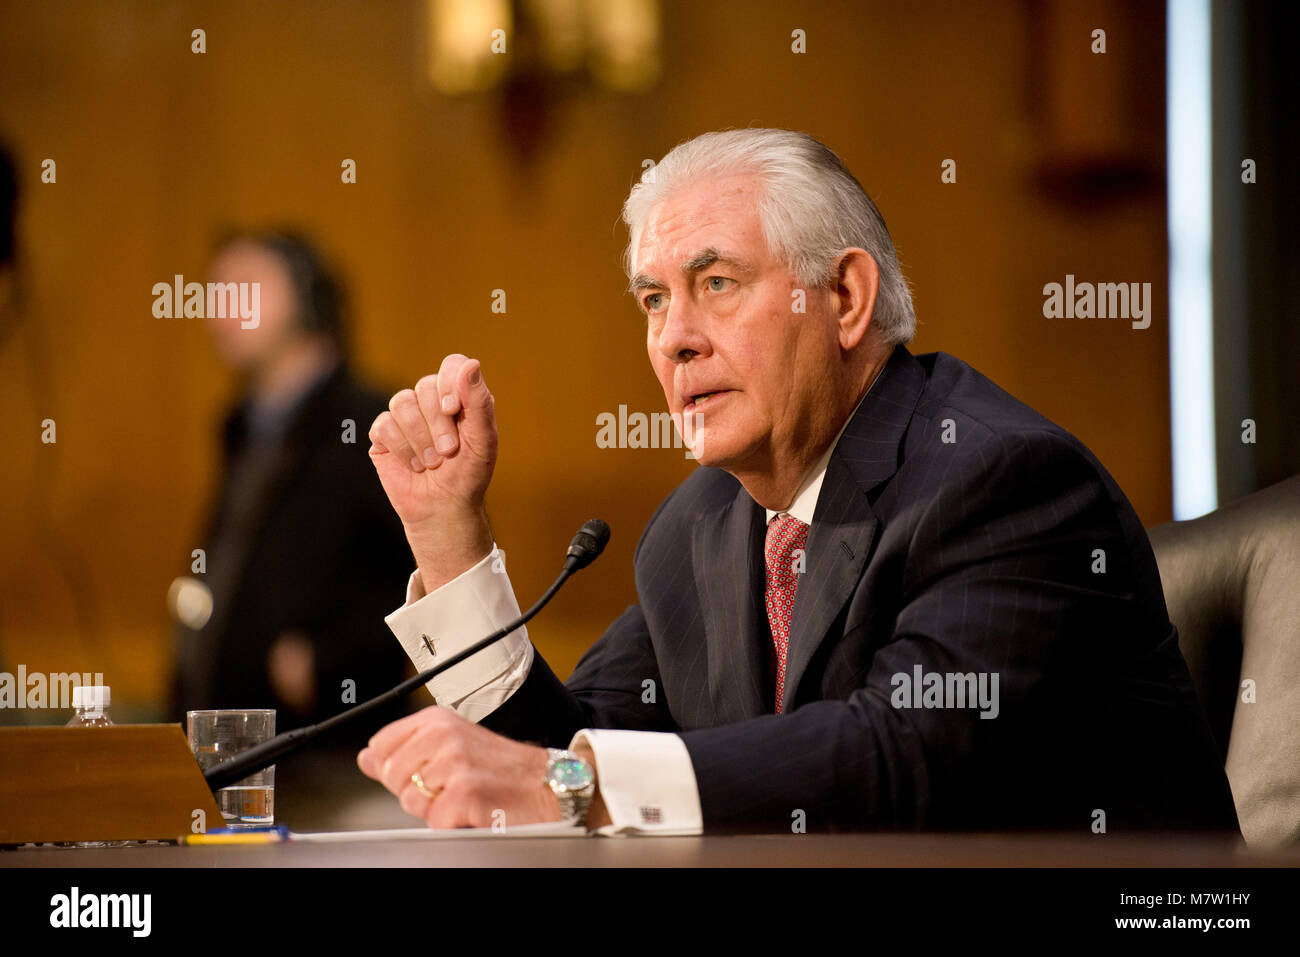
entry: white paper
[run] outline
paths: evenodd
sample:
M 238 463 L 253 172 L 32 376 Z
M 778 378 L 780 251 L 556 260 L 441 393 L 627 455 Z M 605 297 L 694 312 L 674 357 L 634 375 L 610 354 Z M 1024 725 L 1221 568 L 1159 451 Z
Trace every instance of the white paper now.
M 290 832 L 289 840 L 295 842 L 399 841 L 477 838 L 493 838 L 586 837 L 588 833 L 585 827 L 563 822 L 545 822 L 510 827 L 495 831 L 491 827 L 479 828 L 433 829 L 429 827 L 307 833 Z

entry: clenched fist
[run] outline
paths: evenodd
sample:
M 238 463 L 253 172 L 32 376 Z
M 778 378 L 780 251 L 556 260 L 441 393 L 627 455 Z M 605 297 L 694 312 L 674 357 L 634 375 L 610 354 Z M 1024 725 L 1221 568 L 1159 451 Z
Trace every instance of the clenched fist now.
M 493 398 L 483 378 L 479 361 L 456 353 L 445 357 L 437 374 L 422 377 L 413 388 L 400 391 L 391 398 L 388 411 L 378 416 L 370 428 L 370 455 L 386 493 L 403 524 L 427 593 L 469 569 L 492 550 L 492 538 L 483 502 L 497 458 L 497 436 Z

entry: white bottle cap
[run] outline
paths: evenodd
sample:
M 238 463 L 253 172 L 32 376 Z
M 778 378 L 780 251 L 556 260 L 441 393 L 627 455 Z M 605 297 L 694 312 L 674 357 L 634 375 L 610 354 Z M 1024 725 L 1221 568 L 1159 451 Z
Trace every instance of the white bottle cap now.
M 109 686 L 77 686 L 73 688 L 72 703 L 74 709 L 85 709 L 94 712 L 101 712 L 110 705 L 111 695 L 111 690 Z

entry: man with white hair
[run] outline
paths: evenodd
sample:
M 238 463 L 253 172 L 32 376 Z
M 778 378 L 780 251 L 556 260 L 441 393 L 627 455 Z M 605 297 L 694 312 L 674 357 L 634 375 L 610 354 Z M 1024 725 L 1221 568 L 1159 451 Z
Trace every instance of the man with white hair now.
M 722 830 L 957 829 L 1237 829 L 1231 792 L 1170 625 L 1152 552 L 1135 512 L 1104 468 L 1080 442 L 950 355 L 908 353 L 916 318 L 884 219 L 836 154 L 807 135 L 775 129 L 708 133 L 674 148 L 626 200 L 629 285 L 646 317 L 647 351 L 673 416 L 696 419 L 692 445 L 701 466 L 654 512 L 635 552 L 638 603 L 616 620 L 562 684 L 520 630 L 429 682 L 437 705 L 386 726 L 358 756 L 358 765 L 435 828 L 568 819 L 606 830 L 680 834 Z M 418 562 L 405 605 L 387 619 L 419 669 L 445 659 L 519 613 L 482 504 L 497 456 L 492 397 L 478 360 L 452 354 L 434 374 L 395 396 L 371 429 L 372 458 Z

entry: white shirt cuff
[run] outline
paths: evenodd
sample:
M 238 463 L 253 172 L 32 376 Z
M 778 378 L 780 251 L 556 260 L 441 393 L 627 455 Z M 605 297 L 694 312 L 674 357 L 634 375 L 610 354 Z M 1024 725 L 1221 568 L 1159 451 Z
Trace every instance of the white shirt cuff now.
M 608 836 L 619 834 L 648 834 L 670 836 L 702 834 L 702 817 L 697 784 L 687 748 L 678 734 L 608 729 L 586 729 L 576 733 L 570 744 L 570 751 L 583 742 L 590 747 L 595 760 L 598 789 L 613 824 L 596 829 L 596 833 Z
M 470 569 L 426 595 L 417 569 L 408 582 L 407 604 L 384 618 L 418 671 L 424 671 L 454 655 L 517 618 L 521 614 L 505 569 L 505 554 L 495 544 L 491 553 Z M 426 686 L 438 704 L 450 707 L 467 720 L 477 722 L 500 706 L 524 683 L 531 667 L 534 652 L 525 627 L 521 627 L 429 681 Z

